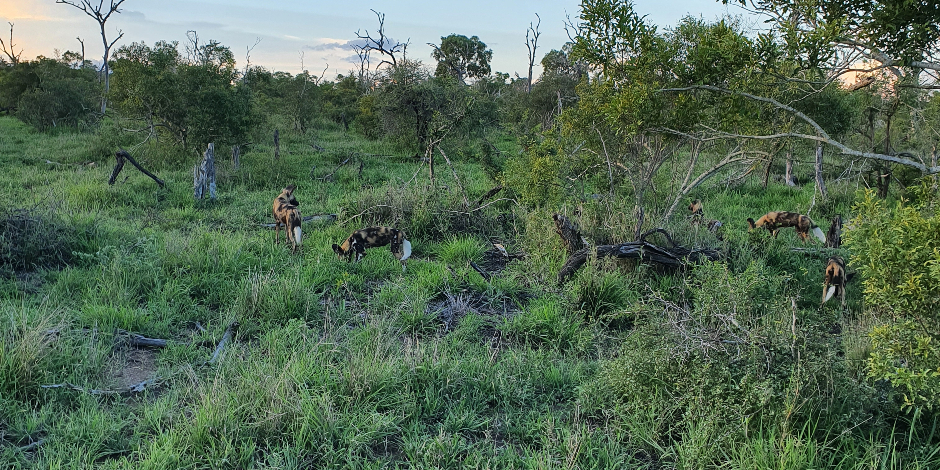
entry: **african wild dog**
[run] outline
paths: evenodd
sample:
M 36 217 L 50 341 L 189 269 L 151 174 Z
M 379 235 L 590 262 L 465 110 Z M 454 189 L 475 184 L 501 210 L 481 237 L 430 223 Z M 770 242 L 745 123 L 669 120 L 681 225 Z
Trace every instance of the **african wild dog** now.
M 696 199 L 689 205 L 691 224 L 694 226 L 704 224 L 710 232 L 714 234 L 718 240 L 723 240 L 722 236 L 719 232 L 719 228 L 723 225 L 721 221 L 713 219 L 704 219 L 703 206 L 701 199 Z
M 751 229 L 763 227 L 770 231 L 773 237 L 776 238 L 780 228 L 795 227 L 797 234 L 804 243 L 808 238 L 810 230 L 816 238 L 825 243 L 826 239 L 821 229 L 807 216 L 793 212 L 779 211 L 768 212 L 756 222 L 751 218 L 746 218 Z
M 296 252 L 302 245 L 301 215 L 298 209 L 299 204 L 293 194 L 296 187 L 295 185 L 289 185 L 283 189 L 281 193 L 274 199 L 273 206 L 273 212 L 276 223 L 275 244 L 277 240 L 281 224 L 285 225 L 286 237 L 287 243 L 292 245 L 292 252 Z
M 845 289 L 847 278 L 844 259 L 838 256 L 833 256 L 828 259 L 825 271 L 825 277 L 821 305 L 832 298 L 834 294 L 838 294 L 840 298 L 842 307 L 845 307 Z
M 396 228 L 380 226 L 374 226 L 355 231 L 340 245 L 333 244 L 332 247 L 339 259 L 351 260 L 353 252 L 355 252 L 355 261 L 359 261 L 365 254 L 365 250 L 369 248 L 390 245 L 390 249 L 393 254 L 401 263 L 404 271 L 406 261 L 412 253 L 411 244 L 405 237 L 404 232 Z

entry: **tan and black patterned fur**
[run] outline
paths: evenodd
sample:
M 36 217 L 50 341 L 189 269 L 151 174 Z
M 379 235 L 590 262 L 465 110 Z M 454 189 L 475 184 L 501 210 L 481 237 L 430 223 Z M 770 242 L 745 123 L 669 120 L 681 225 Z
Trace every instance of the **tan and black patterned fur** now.
M 700 199 L 696 199 L 689 205 L 691 224 L 694 226 L 704 224 L 710 232 L 714 233 L 718 240 L 724 239 L 718 229 L 723 225 L 721 221 L 713 219 L 705 219 L 703 209 L 703 204 Z
M 775 239 L 781 228 L 794 227 L 798 235 L 804 243 L 807 239 L 811 230 L 816 238 L 825 243 L 825 236 L 809 217 L 795 212 L 780 211 L 769 212 L 761 217 L 755 222 L 752 218 L 748 218 L 747 221 L 751 229 L 764 227 L 769 231 Z
M 293 253 L 302 247 L 302 233 L 301 226 L 302 220 L 298 207 L 299 205 L 293 193 L 297 186 L 291 185 L 283 189 L 281 193 L 274 199 L 273 206 L 273 212 L 276 223 L 275 243 L 277 243 L 281 224 L 285 225 L 286 237 L 287 243 L 291 245 Z
M 411 244 L 405 237 L 404 232 L 396 228 L 381 226 L 374 226 L 361 229 L 354 232 L 340 245 L 333 244 L 332 248 L 341 260 L 351 261 L 355 252 L 355 261 L 359 261 L 365 254 L 366 248 L 379 247 L 389 245 L 392 253 L 402 264 L 404 270 L 406 261 L 411 254 Z
M 845 297 L 847 277 L 845 262 L 840 256 L 833 256 L 828 259 L 825 274 L 824 284 L 821 304 L 823 304 L 836 294 L 840 297 L 841 305 L 845 307 Z

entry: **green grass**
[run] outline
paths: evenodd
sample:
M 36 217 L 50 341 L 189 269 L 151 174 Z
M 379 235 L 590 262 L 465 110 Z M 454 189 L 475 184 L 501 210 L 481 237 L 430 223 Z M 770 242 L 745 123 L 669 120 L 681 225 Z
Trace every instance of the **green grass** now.
M 667 274 L 647 266 L 592 261 L 563 287 L 555 279 L 566 255 L 549 218 L 554 211 L 575 215 L 592 238 L 616 241 L 632 234 L 631 202 L 590 202 L 536 209 L 501 201 L 467 215 L 458 186 L 445 166 L 431 185 L 426 167 L 395 146 L 346 134 L 335 126 L 315 130 L 317 142 L 328 151 L 313 153 L 307 137 L 283 131 L 280 161 L 265 144 L 248 147 L 235 170 L 225 149 L 218 149 L 219 200 L 193 202 L 191 184 L 196 157 L 151 143 L 131 150 L 138 161 L 168 183 L 166 191 L 129 165 L 109 187 L 115 137 L 105 132 L 40 134 L 10 118 L 0 118 L 0 212 L 29 208 L 46 229 L 29 228 L 29 244 L 15 244 L 38 261 L 0 274 L 0 468 L 554 468 L 936 468 L 940 463 L 935 417 L 900 414 L 884 385 L 870 383 L 864 374 L 867 328 L 876 321 L 863 312 L 858 281 L 849 284 L 847 311 L 817 305 L 825 255 L 790 251 L 799 242 L 791 229 L 772 241 L 765 232 L 749 232 L 744 220 L 774 209 L 808 212 L 825 230 L 833 214 L 849 215 L 855 187 L 847 183 L 831 184 L 832 199 L 815 204 L 812 185 L 795 188 L 714 182 L 697 190 L 708 217 L 725 221 L 722 240 L 689 226 L 682 212 L 662 224 L 683 244 L 716 246 L 727 254 L 723 263 Z M 358 228 L 375 224 L 393 225 L 406 231 L 415 249 L 405 272 L 387 248 L 371 249 L 359 264 L 338 260 L 330 248 Z M 339 223 L 304 224 L 303 252 L 295 255 L 262 224 L 271 221 L 271 201 L 286 184 L 295 184 L 302 214 L 336 213 Z M 468 263 L 482 263 L 494 240 L 522 253 L 487 283 Z M 740 342 L 745 327 L 754 332 L 755 348 L 723 343 L 699 356 L 673 326 L 694 325 L 687 333 Z M 495 184 L 475 162 L 454 161 L 471 203 Z M 140 394 L 102 395 L 40 385 L 67 383 L 86 389 L 112 390 L 128 385 L 137 369 L 160 383 Z M 171 341 L 167 348 L 151 351 L 126 347 L 116 328 Z M 216 365 L 204 364 L 233 320 L 241 326 Z

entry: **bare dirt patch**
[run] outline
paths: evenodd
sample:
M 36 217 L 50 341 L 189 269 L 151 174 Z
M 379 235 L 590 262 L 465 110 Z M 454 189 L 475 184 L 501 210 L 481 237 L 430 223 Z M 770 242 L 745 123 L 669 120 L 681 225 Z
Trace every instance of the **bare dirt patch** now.
M 126 348 L 114 354 L 107 373 L 108 381 L 110 388 L 123 390 L 155 377 L 157 369 L 157 351 L 149 349 L 133 348 Z

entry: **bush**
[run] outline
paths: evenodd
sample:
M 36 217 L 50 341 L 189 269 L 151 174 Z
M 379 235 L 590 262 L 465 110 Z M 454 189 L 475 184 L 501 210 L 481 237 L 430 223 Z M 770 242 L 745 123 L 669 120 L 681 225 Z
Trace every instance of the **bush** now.
M 869 374 L 874 379 L 886 379 L 902 391 L 903 407 L 910 409 L 924 407 L 931 410 L 940 410 L 940 339 L 937 333 L 940 329 L 940 216 L 936 212 L 937 195 L 926 180 L 920 188 L 912 190 L 918 202 L 899 201 L 892 209 L 876 197 L 873 191 L 866 191 L 854 209 L 858 215 L 851 222 L 845 236 L 845 243 L 853 252 L 850 263 L 863 275 L 864 299 L 869 309 L 885 315 L 889 321 L 871 331 L 872 351 L 868 364 Z

